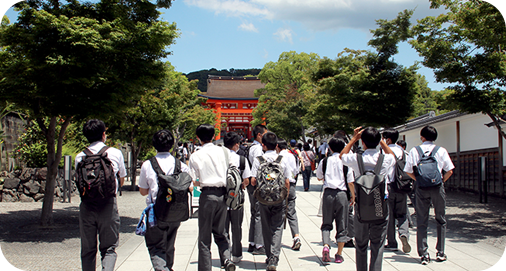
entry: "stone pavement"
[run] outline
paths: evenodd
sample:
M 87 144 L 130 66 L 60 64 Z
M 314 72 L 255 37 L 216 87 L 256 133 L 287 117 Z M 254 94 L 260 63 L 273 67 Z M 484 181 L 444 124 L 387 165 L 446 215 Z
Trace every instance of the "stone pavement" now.
M 412 251 L 408 254 L 398 251 L 385 251 L 384 255 L 383 270 L 484 270 L 497 264 L 504 252 L 506 241 L 506 200 L 490 198 L 490 204 L 479 204 L 477 195 L 467 195 L 460 192 L 448 192 L 447 210 L 448 227 L 446 245 L 447 262 L 438 263 L 434 261 L 426 266 L 419 265 L 419 258 L 416 252 L 416 228 L 410 229 Z M 2 251 L 9 262 L 22 270 L 80 270 L 78 225 L 77 221 L 79 198 L 75 197 L 72 203 L 55 203 L 55 228 L 41 230 L 35 225 L 40 213 L 41 203 L 0 203 L 0 242 Z M 278 270 L 355 270 L 355 248 L 345 248 L 343 254 L 345 261 L 340 264 L 333 263 L 325 264 L 321 261 L 321 218 L 317 216 L 321 184 L 313 176 L 310 191 L 304 192 L 299 185 L 297 192 L 297 212 L 302 243 L 300 251 L 291 251 L 292 240 L 289 226 L 283 233 L 282 248 Z M 143 237 L 133 234 L 139 216 L 145 206 L 144 199 L 136 192 L 125 192 L 118 199 L 122 226 L 120 230 L 120 244 L 117 250 L 118 257 L 116 267 L 117 271 L 153 271 Z M 198 251 L 197 246 L 197 219 L 193 218 L 183 223 L 178 231 L 174 271 L 197 270 Z M 238 265 L 238 270 L 265 270 L 265 255 L 256 256 L 246 252 L 250 213 L 246 211 L 243 226 L 243 259 Z M 435 223 L 432 216 L 429 231 L 429 251 L 434 259 L 436 238 Z M 213 243 L 212 247 L 213 263 L 213 270 L 220 270 L 220 266 L 217 248 Z M 502 266 L 496 266 L 497 270 L 506 270 L 506 256 L 502 256 Z M 334 243 L 331 250 L 332 260 L 337 248 Z M 16 270 L 6 268 L 0 260 L 0 270 Z M 248 202 L 245 210 L 249 210 Z

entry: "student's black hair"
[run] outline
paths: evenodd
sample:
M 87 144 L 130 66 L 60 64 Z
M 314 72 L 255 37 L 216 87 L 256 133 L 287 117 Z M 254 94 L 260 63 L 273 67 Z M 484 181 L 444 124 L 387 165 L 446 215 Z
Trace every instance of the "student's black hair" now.
M 256 140 L 258 134 L 263 134 L 267 129 L 268 128 L 264 125 L 258 124 L 260 125 L 256 125 L 253 129 L 253 139 Z
M 346 145 L 346 143 L 344 139 L 340 137 L 333 137 L 330 139 L 328 144 L 333 153 L 339 153 L 343 150 Z
M 86 122 L 83 127 L 83 133 L 84 135 L 87 139 L 89 143 L 91 143 L 102 140 L 103 133 L 106 131 L 106 127 L 104 122 L 101 120 L 95 119 L 91 119 Z
M 308 139 L 307 142 L 307 143 L 311 144 L 312 143 L 312 139 Z
M 407 147 L 407 143 L 403 140 L 399 140 L 395 143 L 398 145 L 404 148 L 405 150 Z
M 381 139 L 381 136 L 379 132 L 376 128 L 370 126 L 365 128 L 361 135 L 361 138 L 363 142 L 368 149 L 372 149 L 376 148 L 379 143 Z
M 392 144 L 393 144 L 397 141 L 399 137 L 399 133 L 396 129 L 392 128 L 388 128 L 384 130 L 382 134 L 382 137 L 386 139 L 391 139 Z
M 223 139 L 224 143 L 224 146 L 228 148 L 228 149 L 232 149 L 235 145 L 241 141 L 241 139 L 239 135 L 237 133 L 233 132 L 230 132 L 226 133 Z
M 429 126 L 425 126 L 420 132 L 420 135 L 429 141 L 435 141 L 437 138 L 438 134 L 436 128 L 432 126 L 428 125 Z
M 203 142 L 201 143 L 207 143 L 211 142 L 215 134 L 215 129 L 213 125 L 207 124 L 202 124 L 197 127 L 196 132 L 197 137 Z
M 278 139 L 278 143 L 277 141 L 278 147 L 282 150 L 287 149 L 288 147 L 287 141 L 283 139 Z
M 174 138 L 172 134 L 169 130 L 164 129 L 157 132 L 153 135 L 152 140 L 153 147 L 158 151 L 156 152 L 169 152 L 173 146 L 174 144 Z
M 306 142 L 303 146 L 304 151 L 309 151 L 310 149 L 310 145 L 307 143 Z
M 267 150 L 275 150 L 278 140 L 276 134 L 272 132 L 268 132 L 262 136 L 262 144 L 264 144 L 266 146 Z
M 297 147 L 300 151 L 301 149 L 302 151 L 303 147 L 302 143 L 297 143 Z

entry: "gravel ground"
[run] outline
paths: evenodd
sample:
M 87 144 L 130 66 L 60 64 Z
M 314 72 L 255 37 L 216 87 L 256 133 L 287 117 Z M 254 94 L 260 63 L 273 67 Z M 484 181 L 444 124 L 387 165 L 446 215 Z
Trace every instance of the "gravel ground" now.
M 78 219 L 80 198 L 74 197 L 71 203 L 54 202 L 54 226 L 47 228 L 42 228 L 38 226 L 42 203 L 0 203 L 0 245 L 5 258 L 13 265 L 23 270 L 80 270 L 80 244 Z M 447 215 L 448 225 L 447 238 L 460 239 L 464 241 L 483 242 L 504 249 L 506 245 L 506 199 L 489 198 L 489 204 L 478 204 L 478 196 L 461 192 L 448 192 L 447 201 Z M 121 219 L 120 236 L 120 246 L 133 235 L 141 212 L 145 207 L 144 198 L 137 192 L 128 191 L 118 198 L 119 211 Z M 430 231 L 435 232 L 433 218 Z

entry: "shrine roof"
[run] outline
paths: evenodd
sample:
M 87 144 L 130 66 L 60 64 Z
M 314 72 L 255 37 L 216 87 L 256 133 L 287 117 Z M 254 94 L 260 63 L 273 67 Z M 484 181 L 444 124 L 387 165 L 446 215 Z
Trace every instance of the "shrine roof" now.
M 207 91 L 205 95 L 201 95 L 209 98 L 220 99 L 259 99 L 254 96 L 254 91 L 257 89 L 263 88 L 266 86 L 256 77 L 232 76 L 217 76 L 209 75 L 207 82 Z

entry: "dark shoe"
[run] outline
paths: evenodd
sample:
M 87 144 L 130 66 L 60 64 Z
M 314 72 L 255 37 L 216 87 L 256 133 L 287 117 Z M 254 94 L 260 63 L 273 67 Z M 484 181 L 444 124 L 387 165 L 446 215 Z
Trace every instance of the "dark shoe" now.
M 425 256 L 421 257 L 421 263 L 422 265 L 426 265 L 430 263 L 430 258 L 428 254 L 427 256 Z
M 394 245 L 387 244 L 386 246 L 385 244 L 385 249 L 389 249 L 391 251 L 396 251 L 398 250 L 397 246 L 392 246 Z
M 256 246 L 252 253 L 254 255 L 266 255 L 266 252 L 264 247 L 256 248 Z
M 446 254 L 445 254 L 442 252 L 437 252 L 436 257 L 436 261 L 438 262 L 442 262 L 447 260 L 447 258 Z
M 251 245 L 251 243 L 248 248 L 248 252 L 252 253 L 255 249 L 255 245 Z
M 236 266 L 233 262 L 228 259 L 226 259 L 224 264 L 223 267 L 226 271 L 234 271 L 236 270 Z
M 330 251 L 329 247 L 325 246 L 324 247 L 322 253 L 322 261 L 325 262 L 329 262 L 331 261 L 330 256 Z
M 353 240 L 349 240 L 349 241 L 345 243 L 344 247 L 355 247 Z
M 295 239 L 292 247 L 292 250 L 299 251 L 301 246 L 301 243 L 300 238 L 296 238 L 298 239 Z
M 409 244 L 408 240 L 406 236 L 401 236 L 400 239 L 402 243 L 402 249 L 404 253 L 408 253 L 411 252 L 411 246 Z
M 344 258 L 341 256 L 343 255 L 335 254 L 335 263 L 340 263 L 344 262 Z
M 271 256 L 267 265 L 267 266 L 266 270 L 270 271 L 274 271 L 277 270 L 278 262 L 279 261 L 278 257 L 274 256 Z

